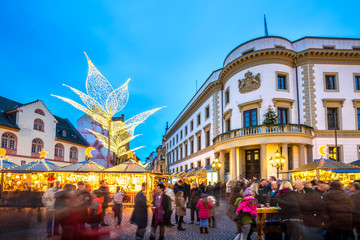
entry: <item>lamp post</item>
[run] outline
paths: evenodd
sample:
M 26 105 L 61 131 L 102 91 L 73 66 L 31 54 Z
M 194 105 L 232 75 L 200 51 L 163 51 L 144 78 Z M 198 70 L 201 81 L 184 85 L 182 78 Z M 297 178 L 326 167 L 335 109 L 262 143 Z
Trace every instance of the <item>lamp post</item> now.
M 212 166 L 213 170 L 217 172 L 218 178 L 219 179 L 220 179 L 219 176 L 219 171 L 221 167 L 222 164 L 220 162 L 218 158 L 215 158 L 214 163 L 213 161 Z
M 271 157 L 270 160 L 271 165 L 277 169 L 277 178 L 279 178 L 279 169 L 283 170 L 282 169 L 282 167 L 283 167 L 285 163 L 285 159 L 283 155 L 282 157 L 280 153 L 277 149 L 275 153 L 275 158 Z

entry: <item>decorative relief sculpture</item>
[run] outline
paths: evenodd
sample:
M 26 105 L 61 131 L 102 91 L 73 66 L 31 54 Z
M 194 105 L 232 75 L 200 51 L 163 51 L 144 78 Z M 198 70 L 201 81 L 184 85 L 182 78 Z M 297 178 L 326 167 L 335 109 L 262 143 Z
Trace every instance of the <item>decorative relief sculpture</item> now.
M 240 93 L 247 93 L 256 90 L 261 86 L 260 73 L 258 73 L 255 77 L 252 72 L 249 71 L 245 73 L 245 78 L 241 80 L 242 79 L 237 80 L 239 81 L 239 89 Z

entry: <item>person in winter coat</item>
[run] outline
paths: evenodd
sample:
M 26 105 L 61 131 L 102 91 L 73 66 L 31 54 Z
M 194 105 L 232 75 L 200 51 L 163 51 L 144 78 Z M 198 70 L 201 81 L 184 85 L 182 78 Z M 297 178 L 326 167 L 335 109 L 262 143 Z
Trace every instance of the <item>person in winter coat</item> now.
M 93 194 L 94 194 L 89 210 L 89 217 L 88 222 L 90 225 L 92 230 L 98 231 L 100 223 L 101 223 L 101 215 L 103 207 L 104 199 L 103 193 L 102 192 L 98 190 L 94 190 Z
M 281 209 L 279 213 L 281 223 L 285 229 L 285 240 L 298 240 L 301 235 L 302 221 L 302 215 L 299 204 L 299 194 L 293 191 L 292 185 L 287 181 L 283 181 L 278 192 L 278 204 Z
M 353 232 L 352 233 L 353 225 L 353 216 L 352 218 L 353 210 L 353 204 L 350 196 L 342 189 L 342 185 L 340 181 L 333 181 L 330 183 L 330 187 L 328 191 L 324 193 L 324 198 L 327 209 L 328 218 L 325 224 L 328 229 L 330 230 L 329 237 L 330 240 L 341 239 L 354 239 Z
M 221 183 L 219 182 L 217 182 L 214 187 L 214 194 L 216 201 L 216 206 L 219 206 L 220 200 L 220 199 Z
M 120 226 L 122 221 L 122 216 L 123 204 L 122 206 L 124 195 L 125 197 L 126 193 L 122 191 L 119 190 L 121 190 L 120 186 L 117 186 L 116 193 L 114 196 L 113 200 L 114 204 L 113 208 L 115 217 L 117 218 L 117 225 Z
M 106 209 L 110 200 L 109 195 L 109 188 L 105 181 L 106 180 L 101 180 L 100 185 L 101 183 L 101 187 L 98 189 L 102 192 L 104 199 L 104 201 L 102 206 L 101 221 L 101 226 L 110 226 L 104 222 L 104 220 Z
M 138 192 L 134 200 L 135 206 L 134 204 L 134 209 L 131 217 L 130 222 L 137 225 L 136 236 L 135 240 L 139 240 L 144 238 L 145 232 L 147 225 L 148 217 L 147 204 L 146 200 L 145 191 L 146 186 L 144 182 L 142 185 L 142 190 Z
M 237 237 L 241 240 L 246 240 L 248 237 L 251 227 L 251 225 L 253 221 L 252 219 L 256 217 L 257 213 L 256 209 L 258 204 L 258 200 L 254 197 L 255 195 L 251 188 L 247 188 L 244 192 L 244 197 L 236 211 L 236 212 L 239 216 L 238 226 L 239 234 Z
M 174 188 L 174 193 L 176 196 L 177 192 L 181 191 L 184 192 L 184 197 L 185 195 L 186 189 L 184 185 L 184 182 L 181 180 L 180 179 L 177 183 L 177 184 Z M 175 221 L 177 225 L 178 222 L 178 216 L 176 212 L 175 213 Z
M 354 182 L 350 184 L 350 186 L 351 198 L 354 205 L 353 206 L 353 224 L 356 230 L 358 236 L 360 237 L 360 185 L 358 182 Z
M 185 230 L 182 226 L 183 218 L 186 214 L 186 208 L 184 196 L 184 193 L 180 191 L 180 192 L 177 193 L 175 197 L 176 209 L 178 216 L 180 217 L 178 223 L 178 228 L 176 228 L 180 231 L 184 231 Z
M 165 189 L 164 193 L 170 198 L 171 202 L 171 206 L 167 215 L 166 225 L 169 227 L 171 227 L 175 226 L 175 225 L 171 223 L 171 218 L 173 210 L 176 208 L 175 200 L 175 196 L 174 192 L 172 188 L 173 188 L 173 184 L 170 183 Z
M 165 229 L 167 214 L 169 212 L 171 200 L 170 199 L 166 194 L 164 194 L 165 187 L 162 183 L 158 184 L 155 190 L 155 193 L 152 204 L 153 204 L 152 210 L 153 208 L 152 228 L 151 237 L 150 235 L 150 240 L 155 240 L 155 239 L 156 232 L 158 225 L 160 229 L 160 233 L 159 240 L 164 240 L 165 233 Z
M 201 196 L 202 199 L 198 202 L 196 206 L 199 210 L 200 226 L 200 233 L 203 233 L 208 234 L 208 223 L 209 213 L 209 209 L 213 207 L 213 206 L 209 200 L 208 199 L 206 194 L 204 192 Z
M 240 205 L 241 202 L 243 198 L 243 190 L 240 186 L 236 186 L 236 187 L 232 189 L 232 192 L 229 198 L 229 204 L 234 206 L 237 209 Z M 236 228 L 238 227 L 238 223 L 235 221 Z
M 54 216 L 55 210 L 54 206 L 55 204 L 55 193 L 59 191 L 61 191 L 60 186 L 60 182 L 56 181 L 54 186 L 50 187 L 43 195 L 42 198 L 42 202 L 44 205 L 46 209 L 46 220 L 47 232 L 47 236 L 49 239 L 52 235 L 53 230 L 52 232 L 53 222 L 54 224 L 54 235 L 59 235 L 59 223 L 55 218 L 55 214 Z
M 266 206 L 275 207 L 279 206 L 278 205 L 277 196 L 278 198 L 278 185 L 276 181 L 271 182 L 271 190 L 267 193 L 265 202 Z M 266 217 L 266 227 L 269 227 L 274 226 L 279 227 L 280 225 L 279 213 L 274 213 L 272 214 L 267 214 Z M 269 232 L 265 234 L 265 240 L 281 240 L 282 238 L 282 233 L 276 232 Z
M 190 224 L 194 224 L 195 214 L 196 213 L 197 220 L 198 224 L 200 221 L 198 208 L 197 210 L 196 206 L 200 199 L 201 193 L 202 195 L 202 190 L 199 188 L 198 188 L 196 183 L 194 181 L 192 184 L 192 188 L 190 192 L 190 196 L 191 202 L 190 201 L 191 208 L 190 206 L 191 212 L 191 220 Z
M 306 190 L 305 188 L 305 192 L 301 193 L 298 192 L 300 200 L 299 205 L 302 213 L 304 226 L 303 231 L 303 236 L 306 236 L 306 239 L 313 240 L 320 240 L 324 239 L 322 232 L 322 228 L 324 224 L 326 217 L 326 210 L 325 203 L 322 198 L 322 197 L 317 191 L 313 190 Z
M 216 228 L 215 212 L 216 200 L 214 196 L 209 196 L 208 198 L 210 202 L 213 207 L 209 209 L 209 227 Z

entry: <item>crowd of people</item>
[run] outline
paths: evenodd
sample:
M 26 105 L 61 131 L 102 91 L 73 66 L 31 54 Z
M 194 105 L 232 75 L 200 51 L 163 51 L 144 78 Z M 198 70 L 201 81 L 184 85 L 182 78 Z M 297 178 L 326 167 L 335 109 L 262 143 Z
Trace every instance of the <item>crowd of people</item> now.
M 233 184 L 232 192 L 229 199 L 229 204 L 235 207 L 237 215 L 235 222 L 238 230 L 238 234 L 235 239 L 245 240 L 250 238 L 253 228 L 257 226 L 256 217 L 258 208 L 271 207 L 278 209 L 279 213 L 267 214 L 265 223 L 265 227 L 276 227 L 284 232 L 284 234 L 280 231 L 265 233 L 265 240 L 297 240 L 301 239 L 318 240 L 351 240 L 355 239 L 354 231 L 360 237 L 360 184 L 356 181 L 352 183 L 348 186 L 344 186 L 340 181 L 336 180 L 329 183 L 318 181 L 304 182 L 297 180 L 292 184 L 288 181 L 283 181 L 272 176 L 268 179 L 263 179 L 259 180 L 255 178 L 250 181 L 244 179 Z
M 220 201 L 220 196 L 226 195 L 230 206 L 225 214 L 230 217 L 229 211 L 234 211 L 233 219 L 237 234 L 235 240 L 249 240 L 257 224 L 257 212 L 259 208 L 271 207 L 278 210 L 278 213 L 267 214 L 264 228 L 277 229 L 277 231 L 266 231 L 265 240 L 294 240 L 305 239 L 328 240 L 355 239 L 355 235 L 359 236 L 360 230 L 360 183 L 356 181 L 345 187 L 340 181 L 325 182 L 321 181 L 302 182 L 298 180 L 292 183 L 271 177 L 267 179 L 254 179 L 212 184 L 189 182 L 180 180 L 174 184 L 165 182 L 158 182 L 152 194 L 150 240 L 155 240 L 157 231 L 159 228 L 159 240 L 165 239 L 165 232 L 167 228 L 177 227 L 175 231 L 186 231 L 184 216 L 190 213 L 190 224 L 197 224 L 200 234 L 211 234 L 211 228 L 217 228 L 215 210 Z M 42 198 L 43 203 L 46 208 L 47 230 L 48 237 L 55 235 L 60 235 L 60 225 L 62 230 L 61 239 L 97 239 L 102 236 L 110 235 L 108 231 L 101 231 L 101 226 L 108 226 L 104 221 L 105 210 L 112 204 L 112 209 L 117 220 L 117 225 L 121 226 L 122 220 L 123 200 L 126 194 L 118 186 L 115 194 L 110 194 L 106 182 L 102 180 L 100 189 L 91 189 L 89 184 L 79 181 L 76 186 L 67 184 L 61 188 L 59 182 L 54 182 L 54 185 L 45 192 Z M 135 239 L 144 239 L 148 223 L 148 204 L 146 196 L 146 184 L 144 183 L 134 199 L 134 207 L 130 221 L 137 226 Z

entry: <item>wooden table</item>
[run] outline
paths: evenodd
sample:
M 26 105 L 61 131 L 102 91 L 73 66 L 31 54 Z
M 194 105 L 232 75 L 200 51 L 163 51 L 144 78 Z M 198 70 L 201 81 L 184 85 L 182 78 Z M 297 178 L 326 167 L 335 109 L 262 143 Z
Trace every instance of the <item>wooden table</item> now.
M 257 238 L 257 240 L 263 240 L 264 238 L 263 234 L 270 232 L 282 232 L 282 229 L 279 227 L 273 226 L 264 228 L 266 218 L 267 214 L 278 213 L 280 212 L 280 208 L 268 207 L 265 207 L 261 208 L 257 208 L 257 214 L 258 212 L 257 219 L 257 227 L 253 230 L 258 233 Z

